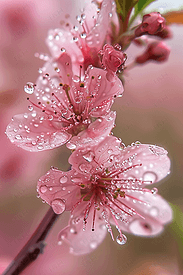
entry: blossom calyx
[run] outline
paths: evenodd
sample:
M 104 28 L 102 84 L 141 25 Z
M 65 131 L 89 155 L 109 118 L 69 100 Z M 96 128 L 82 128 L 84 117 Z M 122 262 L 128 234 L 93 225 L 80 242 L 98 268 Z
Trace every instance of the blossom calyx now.
M 145 34 L 153 35 L 161 31 L 162 31 L 165 26 L 165 21 L 164 16 L 163 18 L 159 12 L 152 12 L 152 13 L 144 15 L 142 21 L 142 22 L 137 28 L 135 31 L 135 36 L 138 37 Z
M 141 64 L 142 64 L 148 61 L 149 60 L 154 60 L 158 62 L 166 61 L 168 58 L 170 53 L 170 49 L 165 43 L 161 42 L 156 42 L 149 44 L 149 45 L 145 52 L 141 55 L 136 58 L 136 63 Z
M 106 76 L 109 81 L 110 81 L 114 78 L 117 71 L 121 71 L 127 58 L 126 54 L 121 51 L 121 46 L 117 44 L 114 47 L 110 45 L 106 44 L 103 47 L 103 49 L 99 51 L 99 55 L 101 56 L 101 60 L 102 64 L 107 71 L 107 75 Z

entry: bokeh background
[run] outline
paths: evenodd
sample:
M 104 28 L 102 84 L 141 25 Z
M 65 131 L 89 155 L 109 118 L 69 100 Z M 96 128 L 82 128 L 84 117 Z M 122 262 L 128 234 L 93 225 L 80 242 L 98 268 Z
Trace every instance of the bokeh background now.
M 161 64 L 151 63 L 133 68 L 125 77 L 125 92 L 123 97 L 116 100 L 113 109 L 117 111 L 116 127 L 113 131 L 115 135 L 121 138 L 126 145 L 138 140 L 143 143 L 155 144 L 165 147 L 168 151 L 172 162 L 170 175 L 158 185 L 159 193 L 170 202 L 174 210 L 174 220 L 172 224 L 167 226 L 162 234 L 155 238 L 143 238 L 127 235 L 128 241 L 125 247 L 111 241 L 109 234 L 103 243 L 91 254 L 77 257 L 69 254 L 68 245 L 57 246 L 57 234 L 67 223 L 69 215 L 65 213 L 58 219 L 46 241 L 47 245 L 43 254 L 21 274 L 28 275 L 39 275 L 81 274 L 94 275 L 103 274 L 108 275 L 113 274 L 117 275 L 126 274 L 149 275 L 153 274 L 162 275 L 176 275 L 183 274 L 183 170 L 183 25 L 175 25 L 170 26 L 174 37 L 165 42 L 171 47 L 171 54 L 168 62 Z M 36 184 L 39 177 L 47 171 L 52 165 L 64 170 L 68 169 L 68 159 L 70 152 L 65 146 L 51 151 L 35 153 L 29 153 L 11 144 L 4 134 L 6 127 L 13 115 L 26 111 L 27 107 L 26 95 L 22 90 L 27 81 L 35 81 L 38 75 L 37 69 L 44 63 L 34 57 L 35 52 L 44 53 L 48 52 L 45 42 L 48 29 L 58 27 L 68 13 L 73 21 L 86 1 L 62 0 L 44 0 L 39 1 L 33 0 L 1 0 L 0 19 L 0 148 L 0 273 L 4 270 L 20 250 L 33 232 L 48 209 L 47 205 L 43 204 L 41 200 L 36 197 Z M 182 1 L 157 1 L 148 8 L 149 10 L 157 9 L 161 12 L 179 8 Z M 142 53 L 143 49 L 132 45 L 127 51 L 129 64 L 136 55 Z

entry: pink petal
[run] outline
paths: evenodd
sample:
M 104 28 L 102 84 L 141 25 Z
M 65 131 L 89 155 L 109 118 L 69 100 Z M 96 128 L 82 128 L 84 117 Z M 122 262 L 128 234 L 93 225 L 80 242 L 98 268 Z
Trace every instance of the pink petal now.
M 85 130 L 81 132 L 76 136 L 72 137 L 72 139 L 67 143 L 67 147 L 70 149 L 75 149 L 80 146 L 92 146 L 96 145 L 102 141 L 105 137 L 109 135 L 111 131 L 114 126 L 116 116 L 116 112 L 112 112 L 112 111 L 107 115 L 102 117 L 89 125 L 89 127 Z
M 48 35 L 46 42 L 49 48 L 52 55 L 55 59 L 59 59 L 60 56 L 63 50 L 64 52 L 64 49 L 69 56 L 70 56 L 73 68 L 73 70 L 74 74 L 79 75 L 79 65 L 83 65 L 81 64 L 84 62 L 84 58 L 82 52 L 73 39 L 73 36 L 69 30 L 60 29 L 57 29 L 53 30 L 49 30 Z
M 164 225 L 172 220 L 172 210 L 168 203 L 161 196 L 152 194 L 147 192 L 143 194 L 137 191 L 127 191 L 125 198 L 119 198 L 120 201 L 125 204 L 130 208 L 135 210 L 135 211 L 146 219 L 141 218 L 136 214 L 131 217 L 127 218 L 129 223 L 125 223 L 119 220 L 119 225 L 122 231 L 131 233 L 135 235 L 146 236 L 151 236 L 156 235 L 162 232 L 164 228 Z M 110 223 L 115 224 L 112 218 Z M 121 206 L 120 202 L 119 204 L 120 208 Z
M 88 82 L 88 88 L 91 94 L 92 91 L 93 99 L 90 104 L 89 109 L 91 111 L 90 114 L 95 117 L 105 115 L 109 110 L 113 102 L 113 98 L 119 95 L 122 95 L 124 90 L 122 83 L 119 78 L 115 75 L 115 81 L 113 82 L 108 81 L 106 77 L 106 71 L 98 68 L 89 67 L 88 72 L 88 77 L 89 75 Z
M 99 172 L 98 168 L 102 168 L 112 166 L 113 163 L 114 165 L 114 159 L 113 157 L 120 154 L 120 151 L 119 146 L 120 142 L 117 138 L 112 136 L 108 136 L 101 142 L 97 145 L 96 146 L 92 146 L 82 147 L 77 150 L 73 152 L 69 159 L 69 163 L 73 166 L 74 169 L 85 174 L 89 174 Z
M 126 166 L 124 163 L 124 168 L 138 164 L 142 164 L 139 166 L 133 168 L 122 174 L 120 175 L 124 178 L 136 178 L 147 182 L 144 184 L 149 184 L 157 182 L 166 177 L 169 172 L 170 168 L 170 160 L 167 155 L 168 152 L 165 149 L 155 145 L 141 144 L 136 143 L 138 144 L 126 147 L 121 153 L 121 162 L 128 160 Z
M 86 39 L 86 41 L 88 45 L 91 49 L 94 48 L 97 50 L 100 50 L 104 43 L 107 33 L 110 21 L 111 21 L 111 17 L 113 9 L 113 1 L 109 0 L 103 0 L 99 14 L 95 25 L 91 30 L 87 36 Z
M 70 246 L 70 252 L 77 255 L 80 255 L 89 253 L 96 249 L 104 239 L 107 233 L 106 227 L 105 226 L 104 221 L 100 216 L 98 212 L 96 213 L 95 222 L 95 227 L 93 232 L 92 229 L 93 216 L 92 214 L 88 216 L 87 221 L 86 228 L 84 232 L 83 229 L 83 219 L 84 217 L 81 210 L 81 206 L 80 209 L 80 213 L 76 207 L 76 212 L 75 212 L 73 217 L 69 220 L 69 225 L 62 230 L 59 234 L 59 240 L 67 242 Z M 90 209 L 91 213 L 95 212 L 93 207 Z M 86 203 L 82 203 L 82 207 L 87 204 L 87 201 Z
M 49 204 L 57 214 L 64 209 L 67 210 L 71 210 L 71 209 L 81 197 L 79 184 L 83 183 L 86 180 L 82 174 L 80 174 L 73 170 L 71 170 L 67 172 L 63 172 L 55 168 L 53 168 L 50 170 L 43 176 L 39 179 L 37 187 L 37 190 L 41 198 Z
M 46 114 L 44 117 L 43 113 L 39 113 L 35 111 L 31 113 L 27 114 L 27 113 L 23 114 L 15 115 L 6 130 L 6 133 L 11 142 L 20 147 L 26 150 L 34 152 L 39 151 L 51 149 L 60 146 L 64 144 L 71 138 L 71 134 L 69 134 L 65 131 L 59 130 L 53 126 L 52 122 L 48 120 Z

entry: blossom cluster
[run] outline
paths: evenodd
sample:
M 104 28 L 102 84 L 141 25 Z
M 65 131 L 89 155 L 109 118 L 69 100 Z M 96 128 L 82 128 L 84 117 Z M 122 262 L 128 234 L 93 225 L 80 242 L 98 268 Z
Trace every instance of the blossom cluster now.
M 35 54 L 46 63 L 39 70 L 39 77 L 35 83 L 27 82 L 24 89 L 28 95 L 27 99 L 29 103 L 28 112 L 14 116 L 6 131 L 8 138 L 16 145 L 26 150 L 34 152 L 53 149 L 64 144 L 72 151 L 68 161 L 72 168 L 67 173 L 53 167 L 43 176 L 38 180 L 37 191 L 39 196 L 51 206 L 57 215 L 69 210 L 71 214 L 68 226 L 60 231 L 59 238 L 59 245 L 64 241 L 70 244 L 70 252 L 80 255 L 93 251 L 104 239 L 108 230 L 114 241 L 113 231 L 111 225 L 115 226 L 118 232 L 116 240 L 118 244 L 122 245 L 126 243 L 127 239 L 124 232 L 142 236 L 153 236 L 162 232 L 165 224 L 172 220 L 172 212 L 170 206 L 157 192 L 157 188 L 150 189 L 151 185 L 166 177 L 170 170 L 170 161 L 166 150 L 158 146 L 135 142 L 128 147 L 110 133 L 115 125 L 116 112 L 110 110 L 115 98 L 123 96 L 124 88 L 121 80 L 124 71 L 129 68 L 125 64 L 128 55 L 124 52 L 132 42 L 139 44 L 146 40 L 140 37 L 146 35 L 147 47 L 146 51 L 135 59 L 135 64 L 142 64 L 149 60 L 162 61 L 167 60 L 170 50 L 162 41 L 149 42 L 147 36 L 159 37 L 163 39 L 168 37 L 168 30 L 164 36 L 166 26 L 164 18 L 158 13 L 154 12 L 143 17 L 142 23 L 131 30 L 121 30 L 115 3 L 110 0 L 104 0 L 99 4 L 93 2 L 88 4 L 82 14 L 77 16 L 78 25 L 72 26 L 68 21 L 64 22 L 62 28 L 49 31 L 46 41 L 52 55 Z

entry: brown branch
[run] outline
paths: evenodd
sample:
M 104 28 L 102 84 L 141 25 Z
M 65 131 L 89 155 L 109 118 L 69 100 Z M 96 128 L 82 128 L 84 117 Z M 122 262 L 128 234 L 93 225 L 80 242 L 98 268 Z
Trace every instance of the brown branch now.
M 17 275 L 21 273 L 26 267 L 34 261 L 36 260 L 40 253 L 43 253 L 43 250 L 46 244 L 44 241 L 46 237 L 59 215 L 55 214 L 52 209 L 51 206 L 44 217 L 36 230 L 28 241 L 15 258 L 12 262 L 4 272 L 3 275 Z

